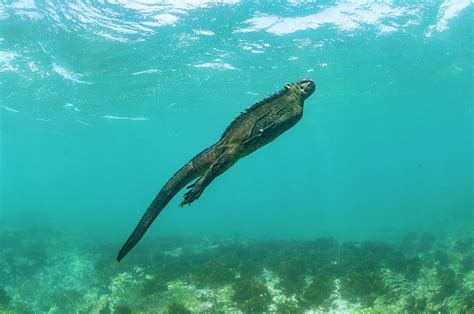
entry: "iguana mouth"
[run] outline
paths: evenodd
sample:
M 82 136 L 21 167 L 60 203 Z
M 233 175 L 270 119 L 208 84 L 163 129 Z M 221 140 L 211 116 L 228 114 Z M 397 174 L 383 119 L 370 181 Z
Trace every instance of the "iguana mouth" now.
M 306 98 L 310 96 L 315 90 L 316 85 L 314 81 L 309 79 L 304 79 L 296 83 L 300 87 L 302 95 Z

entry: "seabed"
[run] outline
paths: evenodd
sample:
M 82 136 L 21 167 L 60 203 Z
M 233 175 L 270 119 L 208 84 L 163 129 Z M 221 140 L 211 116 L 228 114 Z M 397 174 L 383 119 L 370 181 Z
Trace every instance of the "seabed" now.
M 301 241 L 294 240 L 248 241 L 234 239 L 169 237 L 145 240 L 119 264 L 114 260 L 121 243 L 98 244 L 94 240 L 71 236 L 49 230 L 37 229 L 19 230 L 0 230 L 0 313 L 264 313 L 474 313 L 474 238 L 453 238 L 437 236 L 430 233 L 408 234 L 398 243 L 372 241 L 356 242 L 339 242 L 332 238 L 323 238 Z

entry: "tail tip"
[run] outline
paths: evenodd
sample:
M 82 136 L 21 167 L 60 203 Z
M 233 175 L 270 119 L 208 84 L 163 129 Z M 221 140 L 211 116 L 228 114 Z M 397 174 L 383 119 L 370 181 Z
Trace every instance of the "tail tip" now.
M 118 254 L 116 258 L 117 262 L 119 262 L 126 256 L 127 252 L 123 250 L 123 247 Z

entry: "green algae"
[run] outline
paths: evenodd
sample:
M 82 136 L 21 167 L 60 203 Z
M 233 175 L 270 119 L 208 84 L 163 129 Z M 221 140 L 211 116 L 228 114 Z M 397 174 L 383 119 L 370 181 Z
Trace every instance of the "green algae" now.
M 305 290 L 302 295 L 302 303 L 307 307 L 316 306 L 320 306 L 324 305 L 328 308 L 330 304 L 329 300 L 335 288 L 334 277 L 330 274 L 322 272 L 313 278 L 311 283 Z
M 360 302 L 364 305 L 371 307 L 378 296 L 382 295 L 386 292 L 379 274 L 374 272 L 360 271 L 351 271 L 341 278 L 341 283 L 340 292 L 342 297 L 347 300 L 353 302 Z
M 474 247 L 474 239 L 472 238 L 463 238 L 465 239 L 460 239 L 456 240 L 455 245 L 454 243 L 454 248 L 457 252 L 462 253 L 466 253 L 473 249 Z
M 237 271 L 241 279 L 242 278 L 253 278 L 258 276 L 261 274 L 262 270 L 261 266 L 258 264 L 249 259 L 250 260 L 244 260 L 240 262 L 237 268 Z
M 11 301 L 11 298 L 3 287 L 0 286 L 0 307 L 8 307 Z
M 469 252 L 471 253 L 468 253 L 461 258 L 460 265 L 462 271 L 466 273 L 467 273 L 474 270 L 474 252 Z
M 180 256 L 174 256 L 166 254 L 160 254 L 154 257 L 151 267 L 150 273 L 154 276 L 156 276 L 169 281 L 180 279 L 185 279 L 192 274 L 194 266 L 192 259 L 192 255 L 190 258 L 187 254 Z
M 406 302 L 405 309 L 408 313 L 422 313 L 426 308 L 428 300 L 425 298 L 416 298 L 416 297 L 412 295 L 407 298 Z
M 302 313 L 303 311 L 299 305 L 298 302 L 291 300 L 284 300 L 286 301 L 281 301 L 276 304 L 276 310 L 275 312 L 279 314 L 285 314 Z
M 436 270 L 437 274 L 437 278 L 439 282 L 440 288 L 439 294 L 437 296 L 437 300 L 443 300 L 452 295 L 456 292 L 459 287 L 459 282 L 456 273 L 450 268 L 446 267 L 438 266 Z
M 232 296 L 232 301 L 235 302 L 237 308 L 245 312 L 263 312 L 267 311 L 269 303 L 271 297 L 269 292 L 266 286 L 259 282 L 255 280 L 243 279 L 239 279 L 232 285 L 234 292 Z
M 32 274 L 27 268 L 24 273 L 11 273 L 19 268 L 14 254 L 26 252 L 32 240 L 26 243 L 18 237 L 9 237 L 9 242 L 18 241 L 17 246 L 10 242 L 9 248 L 1 248 L 0 263 L 3 288 L 0 292 L 0 298 L 7 299 L 0 306 L 4 312 L 37 312 L 46 311 L 112 313 L 125 305 L 134 313 L 165 312 L 169 304 L 179 304 L 192 312 L 251 312 L 302 313 L 306 311 L 346 311 L 367 313 L 394 312 L 465 312 L 473 306 L 474 272 L 472 268 L 473 247 L 468 240 L 445 240 L 441 243 L 436 240 L 420 252 L 417 237 L 409 253 L 401 248 L 401 244 L 372 241 L 339 243 L 331 238 L 300 241 L 258 241 L 238 242 L 217 240 L 213 243 L 179 239 L 174 247 L 170 238 L 166 239 L 166 250 L 140 251 L 131 259 L 119 264 L 106 259 L 113 259 L 109 245 L 104 245 L 104 249 L 87 245 L 66 249 L 64 243 L 45 244 L 41 239 L 41 245 L 46 245 L 47 263 L 34 263 L 37 268 Z M 22 258 L 34 261 L 42 261 L 39 256 L 25 254 Z M 18 285 L 20 278 L 27 278 Z
M 202 286 L 206 286 L 214 288 L 223 286 L 223 285 L 232 283 L 235 277 L 235 275 L 230 268 L 228 264 L 220 261 L 209 261 L 195 268 L 193 276 L 193 281 L 198 285 Z
M 168 281 L 160 277 L 154 277 L 144 281 L 140 289 L 141 289 L 141 294 L 146 297 L 151 296 L 158 293 L 164 292 L 168 290 Z
M 308 260 L 301 257 L 294 257 L 287 260 L 282 261 L 277 271 L 277 273 L 281 280 L 280 284 L 281 288 L 285 290 L 289 294 L 301 293 L 305 285 L 305 277 L 307 269 L 307 264 Z
M 179 303 L 172 303 L 168 305 L 165 311 L 166 314 L 189 314 L 192 312 L 183 305 Z
M 121 305 L 116 306 L 113 311 L 112 313 L 115 314 L 132 314 L 132 311 L 130 307 L 124 304 L 119 304 Z
M 432 249 L 435 243 L 436 238 L 434 234 L 430 232 L 425 232 L 421 234 L 418 241 L 418 250 L 422 252 L 424 251 L 428 251 Z

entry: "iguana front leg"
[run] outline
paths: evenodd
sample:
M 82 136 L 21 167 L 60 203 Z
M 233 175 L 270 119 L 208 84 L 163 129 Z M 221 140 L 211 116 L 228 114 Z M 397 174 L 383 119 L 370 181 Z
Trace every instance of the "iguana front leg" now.
M 220 155 L 217 159 L 205 172 L 196 182 L 188 186 L 189 190 L 184 196 L 183 200 L 179 206 L 181 207 L 187 204 L 190 205 L 191 203 L 199 198 L 207 186 L 218 176 L 224 172 L 229 168 L 235 163 L 235 151 L 231 149 L 227 149 L 222 155 Z
M 258 130 L 258 132 L 250 138 L 244 141 L 243 144 L 246 145 L 254 141 L 263 135 L 275 125 L 275 123 L 272 123 L 267 127 L 263 129 L 263 128 Z

